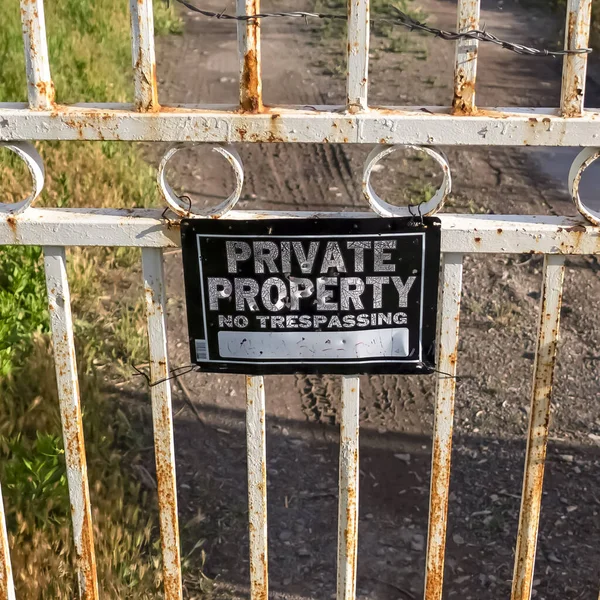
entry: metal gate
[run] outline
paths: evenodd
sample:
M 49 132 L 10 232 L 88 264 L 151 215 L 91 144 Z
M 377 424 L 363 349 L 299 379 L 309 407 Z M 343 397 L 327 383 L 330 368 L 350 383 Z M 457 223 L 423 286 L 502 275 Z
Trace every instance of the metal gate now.
M 165 291 L 162 262 L 162 249 L 179 246 L 179 231 L 161 217 L 161 210 L 38 209 L 31 206 L 43 187 L 44 168 L 40 157 L 28 140 L 114 140 L 207 143 L 291 142 L 379 144 L 365 164 L 363 190 L 376 216 L 407 215 L 409 210 L 389 206 L 375 194 L 368 181 L 374 164 L 398 146 L 414 145 L 431 154 L 443 167 L 444 183 L 423 211 L 431 215 L 439 210 L 450 188 L 450 170 L 444 156 L 432 145 L 579 146 L 584 148 L 571 169 L 570 189 L 577 208 L 592 224 L 600 223 L 600 214 L 582 204 L 578 191 L 581 174 L 600 154 L 600 112 L 583 108 L 592 0 L 568 0 L 561 108 L 475 108 L 478 37 L 461 37 L 456 43 L 454 98 L 448 107 L 368 107 L 369 0 L 348 1 L 347 97 L 345 106 L 265 107 L 261 99 L 260 20 L 238 21 L 240 80 L 240 106 L 159 106 L 157 97 L 152 0 L 130 0 L 135 104 L 82 104 L 67 106 L 55 104 L 46 40 L 43 0 L 20 0 L 26 60 L 29 104 L 0 103 L 0 141 L 26 161 L 34 180 L 33 194 L 18 204 L 0 206 L 0 245 L 42 245 L 43 247 L 81 598 L 98 599 L 90 504 L 65 256 L 65 246 L 141 246 L 152 379 L 163 382 L 151 387 L 165 596 L 169 600 L 182 598 L 172 413 L 165 323 Z M 471 253 L 535 253 L 544 255 L 541 306 L 520 517 L 515 555 L 512 600 L 527 600 L 531 595 L 540 510 L 552 382 L 559 325 L 565 255 L 600 254 L 600 229 L 579 218 L 439 214 L 442 224 L 442 261 L 438 359 L 439 371 L 436 395 L 426 567 L 425 599 L 440 600 L 442 593 L 449 487 L 463 255 Z M 337 600 L 355 598 L 357 549 L 358 495 L 359 378 L 347 377 L 343 380 L 340 448 Z M 247 377 L 247 442 L 249 501 L 251 597 L 257 600 L 268 596 L 265 430 L 265 397 L 262 377 Z M 243 168 L 235 150 L 218 147 L 234 167 L 238 182 L 232 197 L 211 212 L 191 216 L 242 219 L 316 216 L 307 212 L 258 212 L 233 210 L 243 184 Z M 14 599 L 6 526 L 0 514 L 0 598 Z M 458 32 L 479 29 L 479 0 L 458 0 Z M 159 182 L 168 204 L 178 215 L 190 215 L 166 182 L 164 170 L 176 147 L 165 156 L 159 169 Z M 237 0 L 238 15 L 259 15 L 259 0 Z

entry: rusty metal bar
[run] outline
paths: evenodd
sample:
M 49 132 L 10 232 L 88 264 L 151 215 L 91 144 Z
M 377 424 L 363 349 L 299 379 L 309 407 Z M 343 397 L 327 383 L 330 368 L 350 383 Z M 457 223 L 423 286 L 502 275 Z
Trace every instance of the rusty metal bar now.
M 182 600 L 181 566 L 179 538 L 174 441 L 170 382 L 165 380 L 168 376 L 167 340 L 166 327 L 166 300 L 164 279 L 162 250 L 155 248 L 143 248 L 142 253 L 142 266 L 146 306 L 149 345 L 150 377 L 153 382 L 161 382 L 151 387 L 157 485 L 158 489 L 159 516 L 163 565 L 164 600 Z
M 559 332 L 560 314 L 565 266 L 564 256 L 546 255 L 544 259 L 543 282 L 538 337 L 534 370 L 526 456 L 518 534 L 515 552 L 515 560 L 511 600 L 529 600 L 531 596 L 540 513 L 550 414 L 551 396 Z
M 1 487 L 0 485 L 0 600 L 15 600 L 14 584 L 13 580 L 8 539 L 3 501 Z
M 29 105 L 31 109 L 44 110 L 49 110 L 53 108 L 55 95 L 54 86 L 51 78 L 47 42 L 43 0 L 20 0 L 20 8 L 25 56 Z
M 265 404 L 264 378 L 260 376 L 246 376 L 246 393 L 247 407 L 246 416 L 249 522 L 250 558 L 251 600 L 268 600 L 268 548 L 267 525 L 267 495 L 266 450 Z
M 31 207 L 16 217 L 0 205 L 0 245 L 38 245 L 89 246 L 175 248 L 180 246 L 180 232 L 162 218 L 163 209 L 39 209 Z M 536 253 L 573 255 L 600 255 L 600 227 L 584 224 L 581 217 L 563 217 L 539 215 L 473 215 L 438 213 L 442 224 L 441 247 L 443 252 L 487 254 Z M 321 211 L 264 211 L 230 210 L 226 218 L 234 220 L 293 218 L 300 219 L 331 218 L 341 213 Z M 380 218 L 373 212 L 349 212 L 340 214 L 347 218 Z
M 347 110 L 353 114 L 367 109 L 368 74 L 370 23 L 370 0 L 348 0 L 347 9 L 348 13 L 347 34 Z
M 452 107 L 453 114 L 476 114 L 475 91 L 478 47 L 479 43 L 476 39 L 459 39 L 456 43 L 456 49 L 454 79 L 454 91 Z M 457 31 L 461 33 L 473 30 L 479 29 L 480 13 L 480 0 L 459 0 L 457 10 Z
M 456 373 L 459 332 L 460 309 L 462 290 L 463 255 L 455 253 L 443 254 L 440 289 L 440 312 L 438 324 L 438 369 L 432 453 L 429 522 L 425 582 L 425 600 L 441 600 L 442 596 L 449 493 Z
M 44 258 L 47 293 L 62 425 L 66 466 L 72 517 L 76 565 L 78 574 L 79 592 L 80 598 L 87 600 L 98 600 L 98 591 L 86 457 L 82 421 L 69 287 L 67 277 L 66 257 L 65 248 L 61 246 L 44 246 Z
M 154 38 L 153 7 L 151 0 L 130 0 L 131 37 L 132 45 L 132 58 L 134 74 L 135 105 L 137 110 L 143 112 L 150 112 L 157 111 L 159 107 L 158 100 Z
M 240 60 L 240 106 L 243 112 L 257 113 L 263 111 L 262 90 L 261 57 L 260 50 L 260 20 L 237 21 L 238 48 Z M 253 15 L 260 13 L 260 0 L 236 0 L 237 15 Z
M 89 140 L 203 142 L 221 143 L 258 142 L 397 144 L 464 146 L 597 146 L 600 135 L 600 110 L 586 110 L 579 119 L 565 119 L 559 116 L 559 108 L 504 107 L 486 108 L 478 107 L 476 115 L 452 116 L 449 107 L 430 106 L 379 107 L 355 114 L 348 113 L 345 106 L 273 106 L 259 115 L 239 110 L 239 105 L 190 105 L 164 106 L 156 113 L 133 112 L 131 104 L 82 104 L 74 106 L 62 106 L 56 111 L 31 111 L 22 103 L 0 103 L 0 139 L 8 141 L 29 140 Z
M 339 495 L 338 526 L 337 579 L 337 600 L 354 600 L 356 595 L 357 540 L 358 528 L 359 461 L 359 377 L 343 377 L 342 382 L 342 409 L 340 431 Z
M 572 54 L 564 56 L 561 97 L 561 114 L 565 117 L 577 117 L 582 115 L 584 110 L 584 102 L 588 54 Z M 592 0 L 568 0 L 565 30 L 565 49 L 572 50 L 588 47 L 591 19 Z

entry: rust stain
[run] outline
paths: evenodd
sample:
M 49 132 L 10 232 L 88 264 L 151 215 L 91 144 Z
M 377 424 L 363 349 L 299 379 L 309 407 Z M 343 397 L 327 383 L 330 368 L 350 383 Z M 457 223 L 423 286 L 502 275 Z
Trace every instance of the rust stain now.
M 281 114 L 277 112 L 273 112 L 269 121 L 269 125 L 270 129 L 267 133 L 268 141 L 275 142 L 283 142 L 285 137 L 285 133 L 282 129 Z
M 148 111 L 153 112 L 157 112 L 161 109 L 158 100 L 158 89 L 156 67 L 156 63 L 153 61 L 151 65 L 150 82 L 152 93 L 152 97 L 151 104 L 148 108 Z
M 258 600 L 267 600 L 268 596 L 267 590 L 267 586 L 261 582 L 256 582 L 253 577 L 252 588 L 252 598 L 256 598 Z
M 477 108 L 477 116 L 485 116 L 490 118 L 502 120 L 503 119 L 507 119 L 509 115 L 500 111 L 498 111 L 487 109 Z
M 478 111 L 475 105 L 475 82 L 467 79 L 464 70 L 460 69 L 455 80 L 454 95 L 452 105 L 452 114 L 457 116 L 464 115 L 472 115 L 477 114 Z
M 447 447 L 444 453 L 445 459 L 442 464 L 442 446 L 438 441 L 434 440 L 431 478 L 436 484 L 432 486 L 430 501 L 430 515 L 428 553 L 432 552 L 432 539 L 434 534 L 443 538 L 442 543 L 436 545 L 435 554 L 431 555 L 427 565 L 427 571 L 425 595 L 425 600 L 440 599 L 443 581 L 443 570 L 445 551 L 446 517 L 448 504 L 447 499 L 447 494 L 438 494 L 439 485 L 448 490 L 450 468 L 451 448 Z
M 9 597 L 8 581 L 12 577 L 9 562 L 10 558 L 7 551 L 5 554 L 5 548 L 8 542 L 5 537 L 0 543 L 0 597 L 5 598 Z M 4 519 L 4 515 L 0 515 L 0 518 Z
M 258 113 L 263 110 L 260 75 L 259 70 L 259 61 L 255 49 L 250 49 L 245 55 L 240 85 L 241 97 L 241 105 L 240 107 L 242 112 Z M 255 24 L 248 27 L 258 27 Z
M 285 141 L 284 136 L 273 131 L 272 130 L 264 132 L 252 133 L 249 134 L 245 127 L 236 127 L 235 130 L 240 137 L 240 141 L 272 143 L 283 142 Z
M 53 108 L 55 104 L 55 90 L 54 85 L 52 81 L 38 81 L 35 85 L 40 95 L 46 98 L 48 102 Z
M 74 532 L 76 540 L 79 536 L 79 544 L 76 544 L 76 562 L 83 591 L 82 598 L 91 600 L 98 598 L 98 590 L 92 526 L 88 482 L 86 474 L 86 461 L 81 412 L 79 404 L 79 391 L 76 383 L 75 388 L 70 381 L 60 385 L 61 415 L 65 445 L 65 458 L 68 470 L 75 471 L 79 474 L 80 482 L 80 488 L 77 495 L 81 500 L 82 521 L 81 530 Z M 63 379 L 68 370 L 68 360 L 63 351 L 57 347 L 57 357 L 56 368 L 59 375 L 59 379 Z M 72 502 L 71 507 L 73 514 L 76 510 Z M 75 395 L 75 403 L 68 402 Z M 75 358 L 71 356 L 73 364 Z
M 174 477 L 174 471 L 168 453 L 156 447 L 156 470 L 159 505 L 162 553 L 164 557 L 170 554 L 174 556 L 175 565 L 165 560 L 163 566 L 164 589 L 166 598 L 178 598 L 180 581 L 178 574 L 179 570 L 179 547 L 176 526 L 177 522 L 176 497 L 173 483 Z M 157 429 L 169 426 L 164 422 L 166 416 L 168 420 L 168 408 L 158 420 Z
M 448 360 L 451 366 L 454 367 L 457 363 L 457 352 L 455 351 L 449 355 Z
M 569 15 L 568 21 L 567 42 L 567 47 L 571 49 L 574 47 L 576 37 L 577 33 L 577 16 L 575 11 L 571 11 Z
M 6 221 L 9 227 L 15 236 L 16 239 L 17 231 L 17 219 L 14 215 L 9 215 L 6 219 Z
M 80 560 L 81 575 L 85 584 L 85 591 L 82 598 L 90 600 L 98 598 L 98 589 L 93 537 L 93 527 L 91 519 L 89 500 L 89 493 L 87 479 L 82 484 L 82 492 L 85 499 L 84 502 L 85 506 L 84 511 L 81 535 L 82 549 Z

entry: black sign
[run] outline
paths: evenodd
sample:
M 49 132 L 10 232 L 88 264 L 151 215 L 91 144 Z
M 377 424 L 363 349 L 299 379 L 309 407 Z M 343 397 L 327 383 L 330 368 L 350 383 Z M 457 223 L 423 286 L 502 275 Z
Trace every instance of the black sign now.
M 239 221 L 202 219 L 181 220 L 181 229 L 185 286 L 192 361 L 204 371 L 254 374 L 293 373 L 430 373 L 434 367 L 436 307 L 440 257 L 440 221 L 434 217 L 421 220 L 373 218 L 347 219 L 301 219 Z

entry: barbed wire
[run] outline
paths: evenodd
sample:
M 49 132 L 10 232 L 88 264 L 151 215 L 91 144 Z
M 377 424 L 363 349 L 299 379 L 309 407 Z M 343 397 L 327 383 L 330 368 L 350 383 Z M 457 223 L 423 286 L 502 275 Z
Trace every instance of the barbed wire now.
M 455 41 L 460 39 L 473 40 L 494 44 L 520 55 L 537 56 L 562 56 L 574 54 L 588 54 L 592 52 L 592 48 L 585 48 L 570 50 L 555 50 L 541 49 L 503 40 L 483 29 L 472 30 L 465 32 L 448 31 L 432 27 L 413 18 L 392 5 L 391 7 L 396 14 L 396 18 L 386 17 L 381 17 L 370 19 L 371 24 L 384 23 L 404 27 L 411 32 L 418 31 L 426 33 L 447 41 Z M 318 19 L 347 21 L 347 15 L 342 14 L 300 11 L 280 12 L 266 12 L 253 15 L 232 15 L 224 11 L 216 12 L 197 7 L 186 0 L 174 0 L 189 10 L 209 18 L 237 21 L 251 21 L 269 18 L 303 18 L 306 22 L 310 18 Z M 166 0 L 168 6 L 170 0 Z

